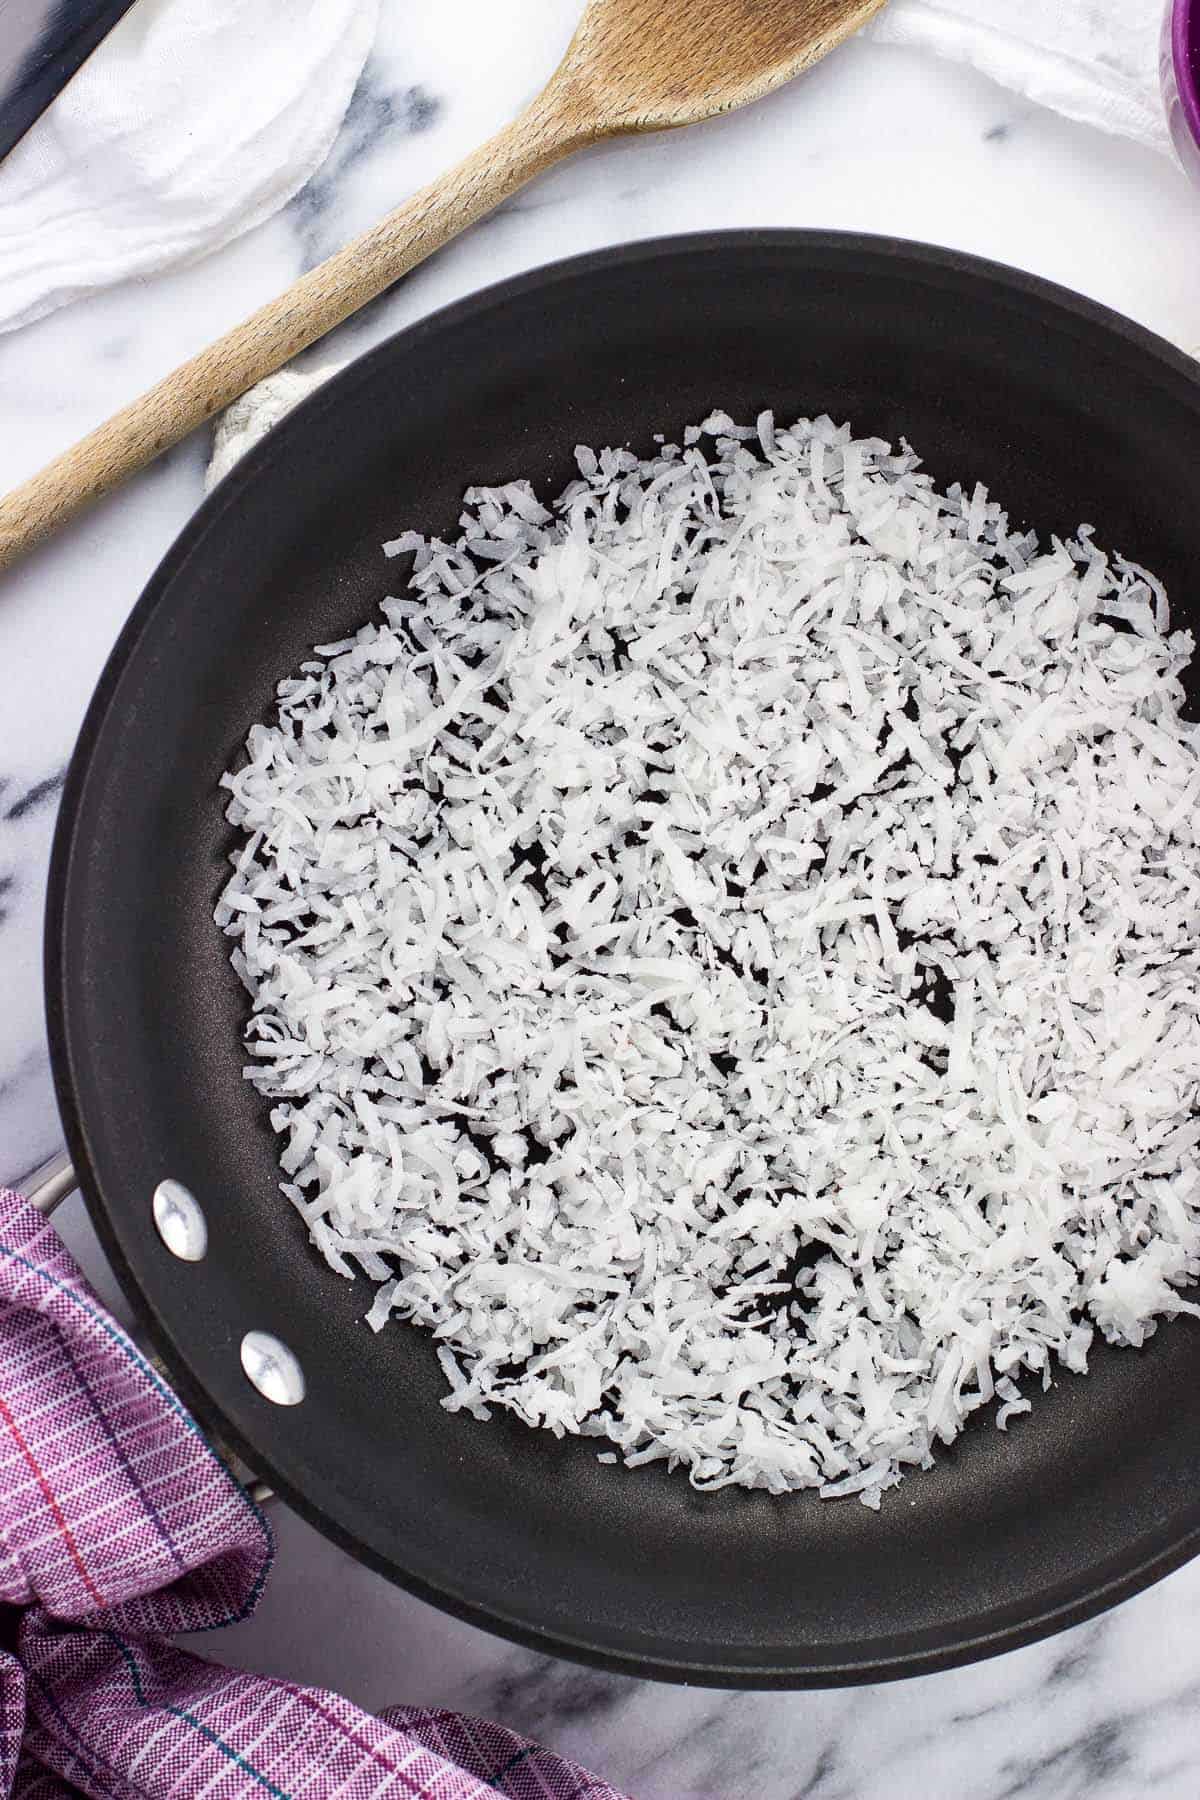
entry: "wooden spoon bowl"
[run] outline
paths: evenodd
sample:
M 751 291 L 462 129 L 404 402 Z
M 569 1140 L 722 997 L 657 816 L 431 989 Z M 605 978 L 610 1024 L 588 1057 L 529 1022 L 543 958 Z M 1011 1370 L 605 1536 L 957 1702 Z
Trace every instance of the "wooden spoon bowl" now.
M 543 95 L 580 125 L 585 140 L 605 135 L 683 126 L 749 104 L 791 80 L 864 25 L 881 7 L 884 0 L 591 0 L 564 58 Z

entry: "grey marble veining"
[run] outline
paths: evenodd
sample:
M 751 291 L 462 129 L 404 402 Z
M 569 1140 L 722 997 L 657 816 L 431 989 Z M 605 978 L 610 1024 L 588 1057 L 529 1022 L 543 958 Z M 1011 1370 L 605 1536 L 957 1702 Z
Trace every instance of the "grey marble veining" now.
M 289 1513 L 278 1512 L 282 1555 L 258 1617 L 199 1646 L 205 1653 L 304 1681 L 339 1684 L 367 1707 L 421 1700 L 494 1715 L 578 1758 L 644 1800 L 1193 1800 L 1200 1794 L 1200 1564 L 1187 1568 L 1103 1618 L 997 1660 L 895 1686 L 806 1694 L 731 1694 L 644 1684 L 532 1655 L 435 1612 L 355 1565 Z M 319 363 L 358 352 L 431 310 L 488 282 L 572 252 L 657 233 L 742 225 L 819 225 L 930 239 L 1015 263 L 1088 292 L 1184 344 L 1200 345 L 1200 199 L 1164 160 L 1041 113 L 971 75 L 876 45 L 855 44 L 758 108 L 676 136 L 603 145 L 546 176 L 311 353 Z M 304 195 L 259 230 L 198 266 L 103 294 L 0 340 L 0 486 L 8 486 L 474 146 L 532 96 L 567 40 L 579 0 L 519 0 L 512 8 L 443 0 L 434 8 L 385 7 L 380 37 L 334 153 Z M 202 433 L 0 582 L 0 1129 L 0 1180 L 23 1176 L 53 1151 L 59 1138 L 42 1023 L 40 926 L 51 834 L 67 757 L 97 675 L 138 591 L 200 498 L 206 443 Z M 121 1303 L 77 1202 L 62 1212 L 64 1232 L 112 1305 Z
M 288 206 L 287 213 L 300 241 L 303 266 L 308 269 L 340 247 L 346 237 L 342 223 L 342 201 L 349 178 L 359 179 L 375 161 L 385 146 L 395 154 L 396 140 L 434 129 L 444 104 L 435 93 L 419 83 L 397 89 L 385 80 L 375 58 L 370 58 L 354 93 L 341 131 L 327 160 Z
M 5 824 L 11 824 L 24 818 L 39 808 L 54 806 L 65 781 L 66 769 L 62 768 L 34 782 L 15 797 L 0 816 Z M 6 796 L 0 795 L 0 803 Z

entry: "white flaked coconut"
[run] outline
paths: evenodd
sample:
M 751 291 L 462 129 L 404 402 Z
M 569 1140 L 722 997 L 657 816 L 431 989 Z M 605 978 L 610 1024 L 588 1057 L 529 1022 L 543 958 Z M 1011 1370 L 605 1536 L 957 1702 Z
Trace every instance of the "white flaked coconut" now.
M 1079 537 L 1042 548 L 979 489 L 937 491 L 912 454 L 822 420 L 741 428 L 717 414 L 643 462 L 625 450 L 578 451 L 579 478 L 546 510 L 525 483 L 469 491 L 456 544 L 400 537 L 416 571 L 380 620 L 305 662 L 225 783 L 242 840 L 217 915 L 253 1000 L 248 1077 L 273 1103 L 287 1193 L 333 1268 L 380 1284 L 367 1322 L 412 1319 L 438 1336 L 449 1406 L 604 1437 L 630 1465 L 666 1457 L 696 1482 L 878 1496 L 986 1405 L 1002 1427 L 1027 1406 L 1014 1378 L 1084 1368 L 1094 1325 L 1116 1344 L 1141 1344 L 1200 1268 L 1198 923 L 1200 740 L 1179 714 L 1191 637 L 1168 631 L 1165 596 L 1153 578 Z

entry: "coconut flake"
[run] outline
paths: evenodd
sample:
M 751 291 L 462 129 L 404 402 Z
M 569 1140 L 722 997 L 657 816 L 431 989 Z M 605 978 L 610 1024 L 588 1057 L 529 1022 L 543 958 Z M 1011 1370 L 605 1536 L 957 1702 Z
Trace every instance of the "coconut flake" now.
M 414 558 L 409 587 L 360 632 L 312 653 L 224 781 L 239 839 L 216 917 L 252 999 L 248 1071 L 281 1138 L 282 1190 L 337 1273 L 378 1284 L 366 1321 L 413 1320 L 437 1336 L 449 1407 L 604 1439 L 602 1457 L 686 1467 L 694 1484 L 879 1498 L 985 1407 L 1005 1430 L 1056 1366 L 1083 1373 L 1096 1329 L 1115 1344 L 1142 1344 L 1200 1271 L 1200 1184 L 1193 1172 L 1200 1033 L 1194 942 L 1200 900 L 1198 729 L 1179 716 L 1191 637 L 1169 631 L 1166 596 L 1152 575 L 1097 548 L 1087 527 L 1068 544 L 1015 534 L 986 489 L 937 491 L 912 454 L 823 419 L 738 426 L 721 411 L 642 461 L 626 449 L 577 449 L 578 479 L 548 508 L 525 482 L 469 490 L 456 543 L 402 533 L 384 549 Z

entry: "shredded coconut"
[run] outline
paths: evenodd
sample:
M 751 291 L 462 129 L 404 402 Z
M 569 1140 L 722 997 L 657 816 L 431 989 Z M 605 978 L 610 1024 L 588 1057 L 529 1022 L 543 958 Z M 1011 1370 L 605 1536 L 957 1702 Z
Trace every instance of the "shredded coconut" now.
M 247 1076 L 272 1103 L 287 1194 L 333 1269 L 378 1283 L 368 1324 L 411 1319 L 436 1334 L 450 1409 L 508 1408 L 532 1425 L 603 1438 L 605 1457 L 686 1466 L 694 1483 L 879 1496 L 986 1405 L 1004 1430 L 1058 1364 L 1083 1372 L 1094 1328 L 1115 1344 L 1141 1345 L 1200 1271 L 1198 727 L 1180 718 L 1190 634 L 1170 631 L 1161 585 L 1081 532 L 1069 544 L 1016 533 L 983 488 L 936 490 L 913 453 L 820 420 L 739 427 L 719 412 L 643 462 L 626 450 L 578 450 L 579 478 L 547 509 L 526 482 L 468 490 L 457 542 L 398 537 L 387 552 L 416 554 L 412 577 L 378 621 L 305 662 L 224 782 L 240 840 L 217 916 L 252 999 Z

